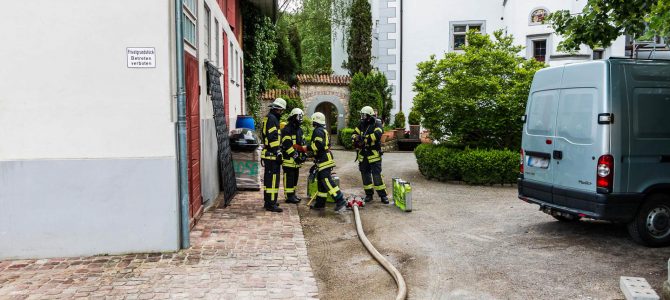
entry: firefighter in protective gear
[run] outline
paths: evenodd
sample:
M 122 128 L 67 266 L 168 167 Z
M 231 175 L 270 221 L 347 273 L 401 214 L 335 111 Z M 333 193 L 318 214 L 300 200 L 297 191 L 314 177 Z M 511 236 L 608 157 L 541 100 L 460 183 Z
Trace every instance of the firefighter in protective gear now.
M 262 130 L 263 149 L 261 153 L 261 157 L 264 165 L 264 208 L 269 211 L 274 212 L 282 212 L 277 203 L 277 197 L 279 192 L 280 168 L 282 161 L 280 126 L 279 121 L 283 112 L 286 108 L 286 101 L 281 98 L 277 98 L 270 106 L 270 111 L 267 116 L 263 119 Z
M 358 151 L 357 158 L 366 196 L 364 202 L 369 202 L 373 200 L 374 190 L 376 190 L 383 204 L 389 203 L 387 195 L 386 187 L 383 181 L 382 170 L 381 136 L 384 131 L 374 115 L 374 110 L 369 106 L 365 106 L 360 110 L 361 120 L 352 137 L 354 144 Z
M 346 202 L 342 193 L 339 187 L 334 181 L 331 176 L 332 169 L 336 166 L 330 148 L 330 140 L 328 132 L 325 127 L 326 123 L 325 117 L 323 113 L 317 112 L 311 116 L 314 128 L 311 138 L 311 144 L 308 148 L 313 155 L 317 170 L 318 191 L 315 204 L 310 207 L 312 209 L 321 210 L 325 209 L 326 199 L 329 193 L 333 197 L 336 203 L 335 211 L 339 212 L 346 209 Z
M 296 188 L 299 176 L 299 170 L 302 164 L 306 159 L 306 154 L 304 151 L 303 132 L 301 126 L 303 118 L 303 111 L 299 108 L 295 108 L 289 113 L 288 123 L 281 131 L 282 140 L 281 147 L 283 156 L 284 188 L 286 198 L 285 203 L 298 203 L 302 200 L 296 194 Z

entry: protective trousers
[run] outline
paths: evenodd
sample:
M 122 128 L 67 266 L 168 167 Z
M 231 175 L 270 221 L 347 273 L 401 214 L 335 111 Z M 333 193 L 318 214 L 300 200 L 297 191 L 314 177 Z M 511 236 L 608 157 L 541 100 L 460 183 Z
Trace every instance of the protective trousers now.
M 373 163 L 368 162 L 367 157 L 359 163 L 359 170 L 361 173 L 363 183 L 366 196 L 370 196 L 370 197 L 374 194 L 374 190 L 376 190 L 380 198 L 387 197 L 386 187 L 383 181 L 382 170 L 382 162 L 378 161 Z
M 345 199 L 339 187 L 332 178 L 331 174 L 332 168 L 327 168 L 317 172 L 318 187 L 318 191 L 315 205 L 313 206 L 316 208 L 321 208 L 325 207 L 326 201 L 329 193 L 338 204 Z
M 264 162 L 264 202 L 266 208 L 273 206 L 277 204 L 277 198 L 279 190 L 280 174 L 280 162 L 276 160 L 269 160 L 265 159 Z
M 287 200 L 296 193 L 296 187 L 298 182 L 299 176 L 299 168 L 295 168 L 291 167 L 283 166 L 284 176 L 284 190 Z

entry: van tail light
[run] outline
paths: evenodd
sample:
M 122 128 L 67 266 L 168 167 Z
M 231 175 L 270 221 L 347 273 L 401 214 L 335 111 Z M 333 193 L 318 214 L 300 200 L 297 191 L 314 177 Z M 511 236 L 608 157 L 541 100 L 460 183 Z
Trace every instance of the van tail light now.
M 613 156 L 608 154 L 609 155 L 603 155 L 599 157 L 597 167 L 597 189 L 598 193 L 610 193 L 612 192 L 614 173 L 614 160 Z
M 524 156 L 524 152 L 523 148 L 521 148 L 520 153 L 520 163 L 519 167 L 520 171 L 520 174 L 524 174 L 524 162 L 525 158 Z

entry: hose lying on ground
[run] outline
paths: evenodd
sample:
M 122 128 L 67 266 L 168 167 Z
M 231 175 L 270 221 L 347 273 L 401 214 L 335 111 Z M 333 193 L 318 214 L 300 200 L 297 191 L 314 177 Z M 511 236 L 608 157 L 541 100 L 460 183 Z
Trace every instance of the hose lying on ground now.
M 358 205 L 352 205 L 354 213 L 357 232 L 360 239 L 364 245 L 371 254 L 392 276 L 396 282 L 398 289 L 396 300 L 403 300 L 406 298 L 407 294 L 406 284 L 402 276 L 399 271 L 378 252 L 370 242 L 367 238 L 363 230 L 358 209 Z

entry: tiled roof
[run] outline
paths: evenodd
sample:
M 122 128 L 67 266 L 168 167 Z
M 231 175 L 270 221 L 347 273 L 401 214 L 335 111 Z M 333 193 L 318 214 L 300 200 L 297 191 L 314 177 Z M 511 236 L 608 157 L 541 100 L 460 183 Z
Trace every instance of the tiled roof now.
M 350 77 L 347 75 L 326 75 L 306 74 L 297 75 L 298 82 L 301 84 L 326 85 L 349 85 L 350 81 Z
M 272 89 L 271 90 L 267 90 L 261 94 L 261 99 L 264 100 L 273 100 L 279 97 L 283 96 L 287 96 L 291 98 L 295 98 L 299 97 L 299 93 L 298 90 L 288 89 L 290 90 Z

